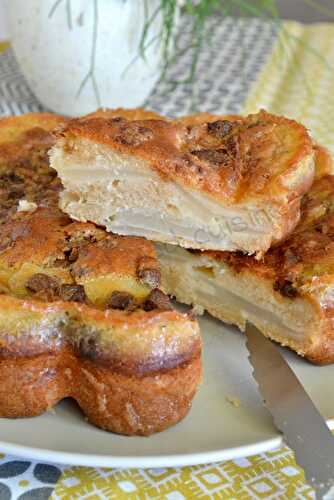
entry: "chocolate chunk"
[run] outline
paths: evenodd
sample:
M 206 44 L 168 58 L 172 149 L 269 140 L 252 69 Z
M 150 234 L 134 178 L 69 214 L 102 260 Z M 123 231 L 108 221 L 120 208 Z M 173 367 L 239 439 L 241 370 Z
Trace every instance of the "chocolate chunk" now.
M 111 295 L 107 301 L 106 302 L 106 308 L 124 310 L 131 311 L 135 309 L 136 307 L 136 303 L 135 299 L 132 294 L 122 291 L 113 291 Z
M 139 260 L 137 267 L 137 275 L 142 282 L 146 284 L 152 288 L 158 288 L 160 284 L 161 276 L 160 270 L 157 266 L 157 261 L 152 257 L 144 257 Z
M 67 301 L 72 301 L 76 302 L 85 303 L 87 298 L 85 292 L 84 288 L 82 285 L 72 284 L 62 284 L 60 290 L 60 296 L 62 300 Z
M 169 297 L 160 290 L 161 289 L 155 288 L 157 289 L 152 290 L 149 295 L 145 301 L 143 305 L 144 310 L 146 311 L 150 311 L 155 309 L 168 310 L 173 310 Z
M 79 253 L 79 251 L 77 247 L 74 247 L 64 252 L 65 255 L 67 260 L 70 262 L 74 262 L 77 260 Z
M 115 138 L 115 140 L 123 144 L 130 146 L 138 146 L 144 142 L 153 138 L 153 133 L 151 129 L 141 126 L 135 123 L 131 123 L 121 128 L 118 135 Z
M 52 290 L 53 291 L 58 290 L 59 286 L 59 281 L 55 278 L 46 274 L 40 273 L 36 273 L 29 278 L 26 283 L 26 288 L 30 291 L 35 293 L 48 290 Z
M 216 120 L 218 121 L 208 123 L 207 126 L 208 132 L 212 135 L 219 139 L 223 138 L 231 132 L 233 127 L 233 122 L 231 122 L 227 120 Z
M 282 296 L 290 298 L 295 298 L 298 294 L 298 292 L 291 281 L 289 280 L 281 279 L 277 279 L 279 280 L 276 280 L 273 286 L 274 290 L 279 292 Z
M 228 154 L 225 148 L 220 148 L 222 149 L 204 149 L 196 151 L 192 151 L 192 154 L 198 158 L 198 159 L 206 161 L 216 166 L 218 166 L 223 163 L 227 161 L 229 158 Z

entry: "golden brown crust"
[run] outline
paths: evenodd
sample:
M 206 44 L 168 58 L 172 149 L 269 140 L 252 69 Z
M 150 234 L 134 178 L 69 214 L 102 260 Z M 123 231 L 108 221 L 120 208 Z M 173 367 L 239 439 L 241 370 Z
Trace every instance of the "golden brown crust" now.
M 0 118 L 0 166 L 2 167 L 8 163 L 24 161 L 28 162 L 34 160 L 33 156 L 40 153 L 41 157 L 54 143 L 54 137 L 52 133 L 56 128 L 64 124 L 69 120 L 64 117 L 48 113 L 29 113 L 21 116 Z M 46 155 L 44 157 L 45 163 L 48 163 Z
M 56 206 L 58 202 L 58 193 L 61 188 L 61 183 L 54 172 L 49 166 L 48 151 L 55 141 L 52 131 L 57 127 L 66 123 L 66 118 L 48 113 L 30 113 L 17 117 L 9 117 L 0 119 L 0 225 L 15 213 L 19 200 L 22 199 L 42 205 L 51 205 Z
M 326 175 L 334 175 L 334 161 L 332 156 L 328 149 L 318 144 L 314 144 L 315 158 L 315 178 L 317 179 L 325 176 Z
M 333 158 L 328 149 L 316 143 L 313 144 L 315 168 L 315 178 L 319 178 L 328 175 L 334 174 L 334 163 Z M 224 120 L 231 121 L 238 121 L 242 120 L 242 115 L 221 115 L 202 112 L 181 117 L 174 120 L 177 123 L 182 123 L 189 126 L 197 125 L 212 122 Z
M 21 145 L 27 149 L 31 148 L 35 143 L 35 139 L 38 142 L 39 137 L 43 135 L 48 138 L 48 134 L 43 134 L 43 132 L 52 132 L 57 126 L 62 125 L 69 120 L 65 117 L 50 113 L 27 113 L 20 116 L 13 116 L 5 117 L 0 119 L 0 144 L 3 145 L 12 143 L 18 150 Z
M 226 115 L 220 115 L 204 112 L 200 112 L 190 115 L 183 116 L 174 120 L 177 123 L 181 123 L 188 126 L 191 126 L 203 124 L 220 120 L 226 120 L 231 121 L 238 120 L 242 120 L 242 115 L 232 115 L 234 114 Z
M 103 230 L 90 223 L 83 223 L 73 222 L 68 216 L 56 208 L 38 208 L 33 212 L 25 212 L 17 214 L 15 218 L 6 223 L 1 230 L 0 257 L 0 268 L 17 268 L 28 262 L 48 268 L 56 267 L 70 272 L 73 277 L 83 276 L 87 279 L 109 273 L 118 273 L 130 275 L 139 280 L 137 272 L 141 262 L 147 262 L 147 267 L 158 270 L 154 247 L 152 243 L 142 238 L 133 237 L 129 238 L 107 233 Z M 155 285 L 159 287 L 159 282 Z
M 0 362 L 0 416 L 10 418 L 36 416 L 53 407 L 57 402 L 66 397 L 71 397 L 75 399 L 91 423 L 109 431 L 129 435 L 147 435 L 161 431 L 182 419 L 189 410 L 201 375 L 201 364 L 199 355 L 187 363 L 166 372 L 139 377 L 114 372 L 108 368 L 97 365 L 89 360 L 78 359 L 70 350 L 65 348 L 56 354 L 45 354 L 29 358 L 12 358 Z
M 54 140 L 51 130 L 64 121 L 61 117 L 45 114 L 32 114 L 17 118 L 10 118 L 0 121 L 0 180 L 0 200 L 4 215 L 0 229 L 0 379 L 7 382 L 0 387 L 0 416 L 16 417 L 38 415 L 65 397 L 74 397 L 92 423 L 112 431 L 128 434 L 148 435 L 174 424 L 187 413 L 199 381 L 201 343 L 196 320 L 172 310 L 167 298 L 156 302 L 152 294 L 159 291 L 160 271 L 152 243 L 141 238 L 128 238 L 110 234 L 92 224 L 74 222 L 56 208 L 60 183 L 48 165 L 47 152 Z M 18 200 L 23 198 L 28 202 L 23 212 L 16 211 Z M 143 116 L 143 110 L 124 112 L 129 116 Z
M 104 238 L 100 240 L 100 243 L 96 245 L 85 245 L 79 253 L 78 258 L 73 266 L 73 276 L 79 276 L 80 270 L 85 269 L 84 280 L 103 274 L 112 273 L 121 273 L 131 276 L 135 279 L 141 281 L 139 274 L 141 263 L 147 263 L 146 269 L 156 270 L 156 274 L 159 275 L 159 268 L 152 243 L 142 238 L 136 237 L 127 238 L 113 234 L 108 235 L 104 232 Z M 160 279 L 157 277 L 156 288 L 160 286 Z
M 334 342 L 333 319 L 334 319 L 333 310 L 331 310 L 328 315 L 325 311 L 324 317 L 320 320 L 322 324 L 322 330 L 321 334 L 317 340 L 305 353 L 305 358 L 309 361 L 317 365 L 321 366 L 334 363 Z
M 83 138 L 106 145 L 121 153 L 135 155 L 148 161 L 151 167 L 164 178 L 180 183 L 192 189 L 198 190 L 226 203 L 237 203 L 267 199 L 273 202 L 283 199 L 287 201 L 300 197 L 309 187 L 312 182 L 314 173 L 312 164 L 313 152 L 312 142 L 305 127 L 292 120 L 271 115 L 263 111 L 255 115 L 250 115 L 245 118 L 204 123 L 195 119 L 195 124 L 186 126 L 180 122 L 170 122 L 163 120 L 128 121 L 124 119 L 80 118 L 72 121 L 58 134 L 66 138 L 66 147 L 70 148 L 77 137 Z M 311 163 L 306 169 L 304 162 Z
M 130 121 L 141 120 L 149 120 L 153 119 L 162 120 L 166 120 L 168 119 L 159 114 L 149 110 L 142 108 L 119 108 L 113 109 L 105 108 L 101 108 L 85 116 L 85 118 L 104 118 L 109 119 L 118 118 L 122 118 L 126 119 Z

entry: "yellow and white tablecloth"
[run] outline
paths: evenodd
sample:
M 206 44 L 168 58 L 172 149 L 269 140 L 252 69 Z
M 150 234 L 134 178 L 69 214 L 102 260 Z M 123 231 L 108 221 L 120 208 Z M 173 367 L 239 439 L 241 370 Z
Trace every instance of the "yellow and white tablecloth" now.
M 327 146 L 334 152 L 334 24 L 304 25 L 293 22 L 279 23 L 228 18 L 224 20 L 214 19 L 209 27 L 212 35 L 210 46 L 206 47 L 200 58 L 195 90 L 197 106 L 200 110 L 222 113 L 253 112 L 261 108 L 298 119 L 309 127 L 315 139 Z M 305 484 L 303 473 L 297 466 L 290 450 L 283 447 L 275 451 L 221 463 L 181 468 L 140 470 L 100 469 L 33 462 L 0 454 L 0 499 L 38 500 L 47 498 L 60 499 L 84 498 L 92 500 L 105 498 L 182 500 L 189 498 L 241 500 L 256 499 L 314 499 L 314 492 Z M 0 44 L 0 114 L 15 114 L 42 109 L 21 74 L 9 45 Z M 166 114 L 185 114 L 194 100 L 189 84 L 179 85 L 172 91 L 168 79 L 160 83 L 149 98 L 147 106 Z M 189 54 L 185 54 L 170 70 L 168 76 L 172 79 L 179 78 L 189 66 Z

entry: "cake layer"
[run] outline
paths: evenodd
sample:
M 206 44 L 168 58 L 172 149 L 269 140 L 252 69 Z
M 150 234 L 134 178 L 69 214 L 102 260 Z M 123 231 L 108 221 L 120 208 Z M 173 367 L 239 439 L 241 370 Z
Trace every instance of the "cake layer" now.
M 245 117 L 232 117 L 204 122 L 193 116 L 193 121 L 143 120 L 128 120 L 121 116 L 115 117 L 99 113 L 73 120 L 59 132 L 57 142 L 50 152 L 51 166 L 57 170 L 65 189 L 61 196 L 60 207 L 76 220 L 94 222 L 120 234 L 144 236 L 149 239 L 193 248 L 227 250 L 239 250 L 259 256 L 271 246 L 291 232 L 299 220 L 301 196 L 309 189 L 314 176 L 314 151 L 312 142 L 305 128 L 297 122 L 263 112 Z

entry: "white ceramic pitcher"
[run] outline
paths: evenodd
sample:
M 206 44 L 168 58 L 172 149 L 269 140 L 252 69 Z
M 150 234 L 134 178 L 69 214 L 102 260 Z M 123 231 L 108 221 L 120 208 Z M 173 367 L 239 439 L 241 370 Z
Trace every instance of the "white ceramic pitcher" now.
M 45 107 L 56 112 L 69 115 L 75 115 L 87 113 L 99 107 L 134 107 L 142 105 L 159 78 L 161 61 L 161 52 L 158 34 L 161 28 L 161 19 L 159 15 L 154 18 L 147 33 L 146 42 L 145 59 L 139 55 L 139 46 L 145 23 L 154 13 L 159 2 L 150 0 L 9 0 L 7 4 L 12 43 L 18 61 L 32 91 Z

